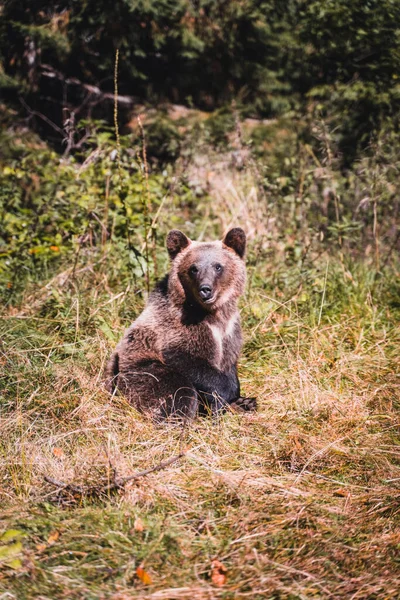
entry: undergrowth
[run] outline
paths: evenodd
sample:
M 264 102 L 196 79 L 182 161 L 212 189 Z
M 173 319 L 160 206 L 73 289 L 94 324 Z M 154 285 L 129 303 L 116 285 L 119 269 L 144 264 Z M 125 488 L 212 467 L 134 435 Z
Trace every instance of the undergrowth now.
M 135 216 L 146 189 L 136 151 L 122 148 L 126 207 L 116 193 L 112 151 L 107 140 L 91 163 L 61 162 L 51 181 L 41 170 L 35 183 L 26 150 L 20 149 L 26 164 L 9 157 L 2 174 L 15 194 L 16 235 L 7 235 L 2 278 L 6 300 L 0 314 L 0 430 L 0 598 L 138 598 L 165 599 L 260 598 L 283 599 L 324 598 L 399 598 L 400 501 L 399 400 L 399 269 L 388 218 L 395 183 L 384 183 L 385 162 L 372 171 L 364 161 L 362 190 L 327 162 L 318 166 L 312 148 L 303 147 L 302 161 L 283 165 L 279 180 L 272 162 L 262 163 L 263 152 L 248 155 L 244 146 L 219 154 L 202 145 L 163 173 L 150 168 L 151 203 L 150 280 L 168 269 L 162 240 L 167 229 L 178 225 L 194 238 L 213 239 L 233 223 L 242 225 L 249 234 L 248 285 L 241 306 L 245 343 L 239 367 L 244 394 L 259 397 L 256 414 L 223 414 L 216 422 L 203 417 L 187 428 L 155 426 L 118 396 L 111 397 L 101 388 L 104 364 L 127 325 L 140 313 L 147 295 L 142 215 L 134 226 L 127 216 Z M 149 468 L 181 452 L 186 455 L 169 467 L 133 481 L 117 493 L 94 497 L 66 494 L 43 478 L 86 486 Z M 363 194 L 370 190 L 361 229 L 352 230 L 347 221 L 353 193 Z M 328 180 L 330 193 L 326 212 L 316 210 Z M 288 144 L 284 133 L 278 128 L 277 152 Z M 47 205 L 33 222 L 34 207 L 45 197 Z M 219 579 L 214 576 L 215 560 L 223 564 Z M 231 164 L 236 151 L 245 163 Z M 331 146 L 325 139 L 319 161 Z M 24 235 L 24 218 L 30 233 Z
M 279 267 L 260 263 L 241 308 L 246 340 L 239 370 L 244 391 L 259 398 L 259 411 L 253 415 L 223 415 L 217 423 L 203 418 L 187 429 L 155 427 L 119 397 L 109 398 L 100 385 L 105 360 L 125 327 L 139 312 L 144 301 L 126 288 L 116 294 L 108 287 L 106 274 L 88 268 L 53 279 L 41 293 L 25 297 L 20 308 L 4 310 L 1 318 L 2 360 L 1 462 L 0 469 L 2 502 L 0 555 L 4 564 L 0 582 L 5 597 L 82 598 L 190 598 L 240 597 L 303 598 L 309 597 L 396 598 L 399 591 L 399 454 L 398 298 L 388 272 L 376 281 L 368 268 L 356 266 L 347 278 L 339 261 L 322 256 L 313 268 L 326 274 L 324 294 L 293 267 L 291 285 L 284 289 L 276 281 Z M 46 475 L 62 481 L 89 484 L 110 476 L 113 469 L 121 476 L 152 466 L 182 450 L 187 453 L 182 460 L 167 469 L 127 485 L 124 492 L 100 499 L 65 498 L 43 480 Z M 211 561 L 217 557 L 227 568 L 226 583 L 217 588 L 210 579 Z M 149 579 L 142 583 L 136 568 L 143 568 Z

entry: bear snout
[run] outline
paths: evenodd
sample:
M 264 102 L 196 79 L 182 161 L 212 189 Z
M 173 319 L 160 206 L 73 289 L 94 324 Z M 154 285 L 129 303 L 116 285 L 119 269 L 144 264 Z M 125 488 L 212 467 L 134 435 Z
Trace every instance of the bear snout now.
M 200 297 L 204 300 L 208 300 L 211 298 L 212 294 L 212 289 L 210 285 L 201 285 L 199 289 L 199 293 Z

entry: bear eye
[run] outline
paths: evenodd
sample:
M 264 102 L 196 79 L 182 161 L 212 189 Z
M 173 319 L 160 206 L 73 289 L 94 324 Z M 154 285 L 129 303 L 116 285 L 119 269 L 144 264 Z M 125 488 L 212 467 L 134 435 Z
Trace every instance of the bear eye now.
M 196 275 L 198 272 L 198 268 L 194 265 L 192 265 L 189 270 L 190 275 Z
M 215 265 L 215 269 L 217 272 L 221 272 L 223 267 L 222 266 L 222 265 L 218 263 Z

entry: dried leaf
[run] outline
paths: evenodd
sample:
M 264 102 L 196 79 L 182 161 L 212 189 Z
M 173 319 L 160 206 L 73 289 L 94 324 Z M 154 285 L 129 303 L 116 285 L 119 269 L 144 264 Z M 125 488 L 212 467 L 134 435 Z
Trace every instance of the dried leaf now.
M 149 585 L 152 583 L 152 579 L 150 575 L 142 567 L 138 566 L 136 570 L 136 574 L 137 576 L 144 584 Z
M 56 447 L 54 448 L 53 449 L 53 455 L 57 457 L 58 458 L 62 458 L 64 455 L 63 449 Z
M 50 545 L 54 544 L 58 539 L 60 536 L 60 534 L 58 530 L 51 532 L 48 538 L 47 543 Z
M 37 551 L 41 553 L 42 552 L 47 548 L 46 544 L 40 544 L 36 545 L 36 547 Z
M 343 497 L 347 497 L 348 495 L 348 490 L 347 490 L 340 488 L 336 490 L 333 493 L 334 496 Z
M 221 587 L 226 583 L 227 577 L 227 568 L 218 560 L 216 559 L 211 562 L 211 580 L 214 585 Z
M 145 529 L 143 521 L 138 517 L 135 519 L 134 526 L 134 530 L 140 532 L 141 532 Z

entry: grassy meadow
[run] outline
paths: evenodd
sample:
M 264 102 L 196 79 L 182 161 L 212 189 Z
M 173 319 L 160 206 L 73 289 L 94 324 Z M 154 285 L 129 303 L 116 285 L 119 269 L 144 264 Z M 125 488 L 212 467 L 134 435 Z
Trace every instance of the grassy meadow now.
M 302 122 L 234 123 L 220 146 L 212 141 L 221 121 L 201 119 L 194 124 L 174 120 L 168 126 L 192 132 L 199 143 L 189 139 L 175 163 L 147 162 L 146 148 L 161 146 L 146 123 L 136 138 L 122 138 L 118 149 L 111 133 L 95 137 L 90 151 L 79 159 L 60 157 L 33 135 L 18 131 L 1 142 L 8 149 L 0 164 L 5 202 L 2 219 L 7 241 L 0 278 L 4 290 L 0 318 L 0 599 L 215 599 L 400 599 L 400 283 L 395 228 L 398 160 L 392 140 L 386 136 L 347 173 L 339 168 L 332 135 L 321 121 L 312 126 L 314 143 L 301 137 Z M 110 397 L 101 386 L 104 364 L 124 330 L 142 310 L 149 286 L 168 269 L 164 240 L 168 230 L 177 226 L 194 239 L 217 239 L 232 225 L 242 226 L 249 235 L 247 291 L 240 304 L 245 343 L 239 367 L 243 393 L 259 398 L 257 413 L 221 415 L 216 422 L 203 417 L 187 427 L 154 425 L 119 396 Z M 182 453 L 181 458 L 159 470 L 137 477 L 117 490 L 107 490 L 107 483 L 151 468 Z M 45 481 L 45 477 L 73 486 L 64 488 Z

